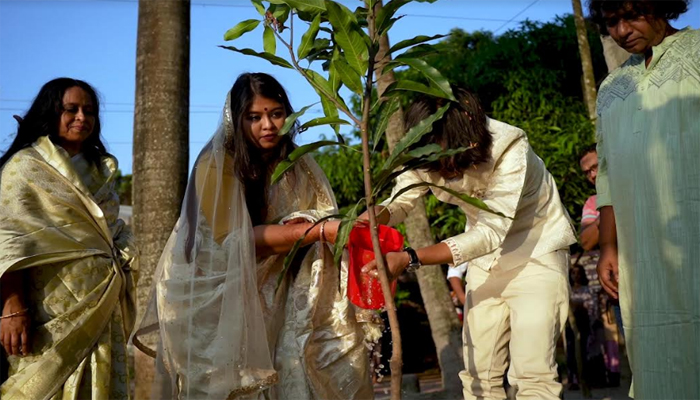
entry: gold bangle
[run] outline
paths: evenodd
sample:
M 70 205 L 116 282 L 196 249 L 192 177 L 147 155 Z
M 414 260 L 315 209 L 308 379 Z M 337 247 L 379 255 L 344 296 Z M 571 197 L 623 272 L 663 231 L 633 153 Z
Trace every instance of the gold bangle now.
M 25 309 L 15 312 L 11 313 L 6 315 L 0 316 L 0 320 L 1 319 L 9 318 L 21 315 L 25 313 L 30 309 L 26 308 Z

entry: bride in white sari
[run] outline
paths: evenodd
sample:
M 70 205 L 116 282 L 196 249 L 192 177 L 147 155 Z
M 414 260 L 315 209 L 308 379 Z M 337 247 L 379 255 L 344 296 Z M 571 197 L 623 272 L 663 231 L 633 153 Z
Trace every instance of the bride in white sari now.
M 328 244 L 336 239 L 324 231 L 336 232 L 338 221 L 317 224 L 306 236 L 303 247 L 283 277 L 283 260 L 295 242 L 321 217 L 337 213 L 337 205 L 326 177 L 310 156 L 305 156 L 275 184 L 270 184 L 270 175 L 276 165 L 294 149 L 293 139 L 296 127 L 287 135 L 278 135 L 286 117 L 293 112 L 285 91 L 275 79 L 265 73 L 241 74 L 229 93 L 220 126 L 198 157 L 188 185 L 179 220 L 166 246 L 156 271 L 151 305 L 134 337 L 135 346 L 156 358 L 156 381 L 153 398 L 206 399 L 372 399 L 373 394 L 363 330 L 346 295 L 347 266 L 344 262 L 340 270 L 334 266 Z

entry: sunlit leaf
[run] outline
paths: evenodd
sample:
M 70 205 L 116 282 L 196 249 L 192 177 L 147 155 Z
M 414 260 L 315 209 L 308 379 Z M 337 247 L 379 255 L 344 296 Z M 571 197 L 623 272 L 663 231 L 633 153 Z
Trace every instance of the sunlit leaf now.
M 266 11 L 264 5 L 262 4 L 262 0 L 251 0 L 251 2 L 255 7 L 258 12 L 261 16 L 265 16 Z
M 263 47 L 265 52 L 274 55 L 276 52 L 276 40 L 275 35 L 273 29 L 266 25 L 263 32 Z
M 430 144 L 402 154 L 394 160 L 393 164 L 379 172 L 374 182 L 375 183 L 373 191 L 376 194 L 380 193 L 390 182 L 405 172 L 411 170 L 418 169 L 438 160 L 442 158 L 454 156 L 468 150 L 467 148 L 462 148 L 442 150 L 440 146 L 436 144 Z
M 287 159 L 281 161 L 276 167 L 271 177 L 271 182 L 274 183 L 278 182 L 284 174 L 284 173 L 293 168 L 296 162 L 303 156 L 308 153 L 316 150 L 322 147 L 332 145 L 342 145 L 344 144 L 334 141 L 329 141 L 319 141 L 300 146 L 298 147 L 290 153 Z
M 248 48 L 241 49 L 231 46 L 218 46 L 220 47 L 229 50 L 241 53 L 246 55 L 258 57 L 266 60 L 275 65 L 287 68 L 293 69 L 293 66 L 286 60 L 272 54 L 266 53 L 260 53 Z
M 341 4 L 326 0 L 327 15 L 334 31 L 334 39 L 344 52 L 350 66 L 361 75 L 365 73 L 367 69 L 369 53 L 363 35 L 366 36 L 365 32 L 358 25 L 354 14 L 346 7 Z
M 410 0 L 392 0 L 383 5 L 383 6 L 377 14 L 375 23 L 377 31 L 380 36 L 383 35 L 393 22 L 391 20 L 398 9 L 404 5 L 410 2 Z
M 345 86 L 353 92 L 361 96 L 362 96 L 364 89 L 362 85 L 362 81 L 359 73 L 350 66 L 344 56 L 337 50 L 334 51 L 331 65 L 331 69 L 335 70 Z
M 325 116 L 331 118 L 339 118 L 338 106 L 336 102 L 345 110 L 349 110 L 343 99 L 339 96 L 337 92 L 334 92 L 330 82 L 318 73 L 310 69 L 303 70 L 320 97 Z M 335 132 L 338 141 L 344 144 L 344 140 L 339 130 L 339 125 L 335 124 L 331 125 Z
M 436 54 L 439 50 L 435 46 L 427 44 L 421 44 L 415 46 L 400 54 L 394 57 L 394 60 L 400 60 L 408 58 L 423 58 L 429 55 Z
M 341 221 L 339 226 L 334 249 L 334 264 L 339 267 L 343 252 L 343 251 L 347 244 L 349 239 L 349 235 L 357 219 L 357 213 L 359 208 L 364 200 L 364 199 L 359 202 L 350 208 Z
M 397 43 L 391 47 L 390 52 L 392 54 L 397 51 L 405 48 L 424 43 L 430 41 L 442 38 L 449 36 L 450 35 L 438 35 L 430 36 L 420 35 L 410 39 L 404 40 Z
M 432 131 L 433 123 L 440 119 L 449 108 L 450 104 L 447 104 L 439 109 L 433 114 L 421 121 L 409 130 L 403 138 L 398 142 L 389 158 L 387 159 L 382 168 L 384 170 L 390 169 L 393 164 L 395 159 L 410 148 L 414 144 L 418 142 L 425 134 Z
M 268 10 L 275 18 L 280 24 L 284 24 L 288 18 L 290 13 L 290 7 L 285 4 L 282 0 L 278 0 L 274 1 L 270 1 L 271 4 Z
M 324 0 L 282 0 L 290 7 L 305 12 L 318 13 L 326 10 L 326 5 Z
M 386 130 L 390 119 L 394 114 L 400 107 L 400 99 L 397 97 L 392 97 L 383 103 L 380 109 L 378 119 L 375 126 L 374 131 L 372 134 L 372 141 L 375 151 L 377 145 L 380 141 L 379 139 Z
M 401 91 L 411 91 L 426 94 L 431 96 L 450 99 L 450 97 L 446 97 L 446 94 L 442 90 L 413 81 L 405 79 L 402 79 L 389 85 L 385 91 L 383 96 L 390 96 L 397 95 Z
M 326 125 L 332 124 L 335 125 L 350 125 L 350 122 L 339 118 L 321 117 L 322 118 L 317 118 L 310 120 L 305 123 L 301 125 L 300 130 L 305 130 L 311 127 Z
M 329 59 L 325 61 L 329 63 L 328 68 L 328 79 L 332 90 L 339 98 L 340 96 L 338 92 L 342 84 L 342 81 L 338 72 L 337 68 L 331 68 L 332 64 Z
M 230 41 L 236 39 L 242 35 L 255 29 L 260 24 L 261 20 L 251 19 L 242 21 L 235 26 L 227 31 L 224 35 L 224 41 Z
M 312 48 L 315 40 L 318 33 L 321 20 L 321 14 L 317 14 L 311 23 L 309 29 L 305 32 L 297 49 L 297 55 L 299 59 L 305 58 L 308 55 Z
M 405 65 L 410 67 L 422 73 L 427 78 L 431 85 L 442 92 L 441 97 L 446 98 L 451 100 L 455 100 L 454 96 L 451 89 L 449 81 L 435 68 L 431 66 L 425 61 L 421 59 L 411 58 L 401 58 L 403 59 L 390 61 L 384 68 L 384 73 L 398 66 Z
M 493 210 L 485 203 L 480 199 L 469 196 L 446 187 L 426 182 L 421 182 L 419 183 L 413 184 L 401 189 L 391 198 L 390 202 L 392 202 L 406 192 L 419 187 L 432 187 L 446 192 L 453 196 L 458 198 L 466 203 L 475 207 L 480 210 L 488 212 L 492 214 L 500 216 L 504 218 L 513 219 L 512 217 L 507 216 L 502 213 Z
M 318 103 L 315 103 L 304 107 L 298 111 L 286 117 L 285 121 L 281 129 L 279 130 L 278 135 L 281 136 L 287 134 L 295 124 L 299 117 L 303 115 L 308 109 Z

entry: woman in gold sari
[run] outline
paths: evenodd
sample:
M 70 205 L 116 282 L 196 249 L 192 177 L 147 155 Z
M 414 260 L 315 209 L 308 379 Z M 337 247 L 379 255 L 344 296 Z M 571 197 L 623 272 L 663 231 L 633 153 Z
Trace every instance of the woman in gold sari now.
M 2 312 L 0 319 L 0 338 L 9 366 L 8 376 L 0 386 L 0 398 L 5 399 L 129 399 L 126 356 L 126 342 L 134 323 L 133 281 L 135 253 L 130 234 L 123 221 L 118 219 L 119 200 L 113 186 L 118 163 L 106 150 L 100 139 L 99 101 L 93 88 L 83 81 L 60 77 L 44 85 L 26 115 L 20 121 L 16 139 L 0 160 L 0 288 Z
M 273 77 L 260 73 L 240 75 L 228 95 L 221 124 L 196 161 L 185 196 L 180 217 L 162 255 L 154 280 L 152 304 L 134 338 L 135 346 L 156 357 L 157 377 L 154 398 L 203 399 L 372 399 L 373 395 L 363 329 L 357 321 L 357 313 L 346 297 L 347 265 L 336 268 L 327 242 L 334 242 L 335 238 L 323 233 L 337 230 L 338 221 L 313 223 L 324 217 L 337 213 L 337 205 L 325 175 L 310 156 L 304 156 L 273 185 L 270 181 L 271 173 L 295 148 L 293 138 L 297 131 L 296 125 L 285 135 L 281 135 L 285 120 L 293 111 L 284 89 Z M 304 244 L 288 271 L 283 271 L 283 261 L 296 241 L 302 237 Z

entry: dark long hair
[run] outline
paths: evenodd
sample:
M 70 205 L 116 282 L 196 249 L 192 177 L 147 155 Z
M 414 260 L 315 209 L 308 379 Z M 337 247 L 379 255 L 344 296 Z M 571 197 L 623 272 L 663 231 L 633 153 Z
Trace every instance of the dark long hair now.
M 247 207 L 254 226 L 264 223 L 266 219 L 268 205 L 267 190 L 271 173 L 278 162 L 286 158 L 294 148 L 293 140 L 298 131 L 298 126 L 294 126 L 287 135 L 283 136 L 277 147 L 268 152 L 261 151 L 244 133 L 243 123 L 245 115 L 252 104 L 256 96 L 264 97 L 278 102 L 284 107 L 287 117 L 294 112 L 286 92 L 279 82 L 270 75 L 262 73 L 244 73 L 238 77 L 231 90 L 231 113 L 233 121 L 234 131 L 232 136 L 226 138 L 226 148 L 232 154 L 237 175 L 244 185 Z
M 589 10 L 592 21 L 597 24 L 601 34 L 608 36 L 606 21 L 603 17 L 603 12 L 619 13 L 622 12 L 629 13 L 631 17 L 650 15 L 667 21 L 676 19 L 682 14 L 686 12 L 691 0 L 589 0 Z
M 464 89 L 454 86 L 451 88 L 457 101 L 451 102 L 448 110 L 441 119 L 433 124 L 432 131 L 424 136 L 414 147 L 415 148 L 431 144 L 439 144 L 445 150 L 449 149 L 468 148 L 464 152 L 450 157 L 446 157 L 429 164 L 425 168 L 432 172 L 438 172 L 444 177 L 451 177 L 462 173 L 470 167 L 489 161 L 491 157 L 492 136 L 487 127 L 487 118 L 476 96 Z M 415 126 L 421 121 L 434 113 L 448 101 L 428 96 L 423 96 L 413 103 L 405 113 L 405 129 L 408 130 Z
M 13 155 L 22 149 L 30 146 L 39 138 L 43 136 L 49 136 L 54 143 L 59 143 L 58 137 L 60 117 L 63 111 L 63 98 L 66 91 L 73 87 L 78 87 L 84 90 L 90 96 L 94 112 L 95 121 L 92 132 L 88 138 L 83 142 L 81 151 L 89 162 L 98 163 L 101 157 L 108 154 L 100 137 L 101 127 L 99 113 L 100 107 L 99 98 L 95 90 L 87 83 L 81 80 L 69 78 L 58 78 L 45 83 L 33 101 L 31 106 L 18 125 L 17 133 L 13 142 L 0 159 L 1 168 Z

